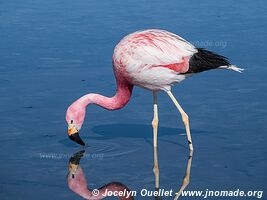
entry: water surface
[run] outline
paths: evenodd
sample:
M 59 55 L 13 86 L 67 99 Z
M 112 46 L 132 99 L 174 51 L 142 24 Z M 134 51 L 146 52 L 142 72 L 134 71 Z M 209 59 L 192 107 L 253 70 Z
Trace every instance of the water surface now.
M 77 199 L 81 198 L 69 190 L 66 182 L 67 166 L 70 156 L 82 148 L 67 139 L 67 129 L 64 119 L 65 111 L 69 104 L 80 96 L 90 92 L 98 92 L 109 96 L 113 95 L 116 88 L 111 65 L 112 51 L 117 42 L 128 33 L 141 29 L 152 28 L 160 28 L 175 32 L 194 44 L 222 54 L 230 58 L 233 63 L 246 69 L 245 73 L 241 74 L 229 71 L 218 70 L 202 73 L 187 80 L 172 89 L 190 117 L 192 134 L 195 150 L 192 166 L 191 182 L 187 190 L 236 190 L 266 190 L 267 148 L 266 150 L 267 108 L 266 55 L 267 49 L 265 42 L 267 26 L 266 1 L 261 0 L 256 2 L 247 0 L 237 1 L 166 1 L 126 1 L 118 0 L 110 1 L 82 0 L 78 1 L 12 0 L 0 2 L 0 101 L 1 131 L 0 200 L 27 199 Z M 95 106 L 90 106 L 87 111 L 87 117 L 81 133 L 88 146 L 86 150 L 87 155 L 81 162 L 91 188 L 97 188 L 111 181 L 120 181 L 133 190 L 139 191 L 143 188 L 154 190 L 152 131 L 150 123 L 152 118 L 152 93 L 135 87 L 131 102 L 122 110 L 110 112 Z M 166 94 L 159 93 L 159 112 L 160 121 L 158 149 L 161 188 L 178 190 L 184 175 L 188 154 L 184 128 L 179 115 Z M 246 199 L 237 196 L 235 199 Z

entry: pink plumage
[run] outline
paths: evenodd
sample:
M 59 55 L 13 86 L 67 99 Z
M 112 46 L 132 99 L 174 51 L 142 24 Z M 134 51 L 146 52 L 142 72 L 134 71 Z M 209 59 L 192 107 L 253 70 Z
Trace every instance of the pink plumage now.
M 197 50 L 194 46 L 180 37 L 172 33 L 161 30 L 146 30 L 144 31 L 139 31 L 131 34 L 122 39 L 115 48 L 113 56 L 114 69 L 117 79 L 121 79 L 133 85 L 135 85 L 152 90 L 169 90 L 171 85 L 184 79 L 184 76 L 178 74 L 188 71 L 189 65 L 189 59 Z

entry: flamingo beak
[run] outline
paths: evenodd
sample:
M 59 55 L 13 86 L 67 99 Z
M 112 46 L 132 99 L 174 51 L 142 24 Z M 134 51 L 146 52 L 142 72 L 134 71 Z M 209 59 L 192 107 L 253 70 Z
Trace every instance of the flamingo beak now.
M 79 135 L 79 133 L 76 127 L 71 124 L 70 126 L 69 124 L 68 130 L 68 134 L 70 139 L 75 142 L 83 146 L 86 144 L 82 141 L 82 140 Z

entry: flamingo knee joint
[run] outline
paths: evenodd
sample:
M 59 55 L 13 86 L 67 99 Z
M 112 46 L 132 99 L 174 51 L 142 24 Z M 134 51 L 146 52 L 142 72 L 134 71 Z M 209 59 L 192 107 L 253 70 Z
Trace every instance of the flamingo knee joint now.
M 182 115 L 182 119 L 185 124 L 188 124 L 189 122 L 189 118 L 187 114 L 185 113 L 183 114 Z
M 153 128 L 159 127 L 158 126 L 158 122 L 159 122 L 158 118 L 154 118 L 152 121 L 152 124 Z
M 159 169 L 157 165 L 155 165 L 153 169 L 153 171 L 155 174 L 159 174 Z

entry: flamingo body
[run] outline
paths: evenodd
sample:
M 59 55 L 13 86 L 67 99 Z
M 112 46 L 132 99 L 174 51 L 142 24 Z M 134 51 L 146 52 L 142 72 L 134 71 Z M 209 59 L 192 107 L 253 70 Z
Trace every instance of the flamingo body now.
M 162 30 L 151 29 L 151 30 L 140 31 L 130 34 L 122 39 L 115 48 L 113 56 L 113 63 L 114 69 L 117 79 L 123 80 L 130 84 L 142 87 L 151 90 L 169 90 L 171 85 L 177 82 L 184 80 L 185 76 L 180 74 L 188 71 L 189 67 L 189 60 L 193 54 L 197 52 L 197 49 L 191 44 L 179 36 L 169 32 Z

